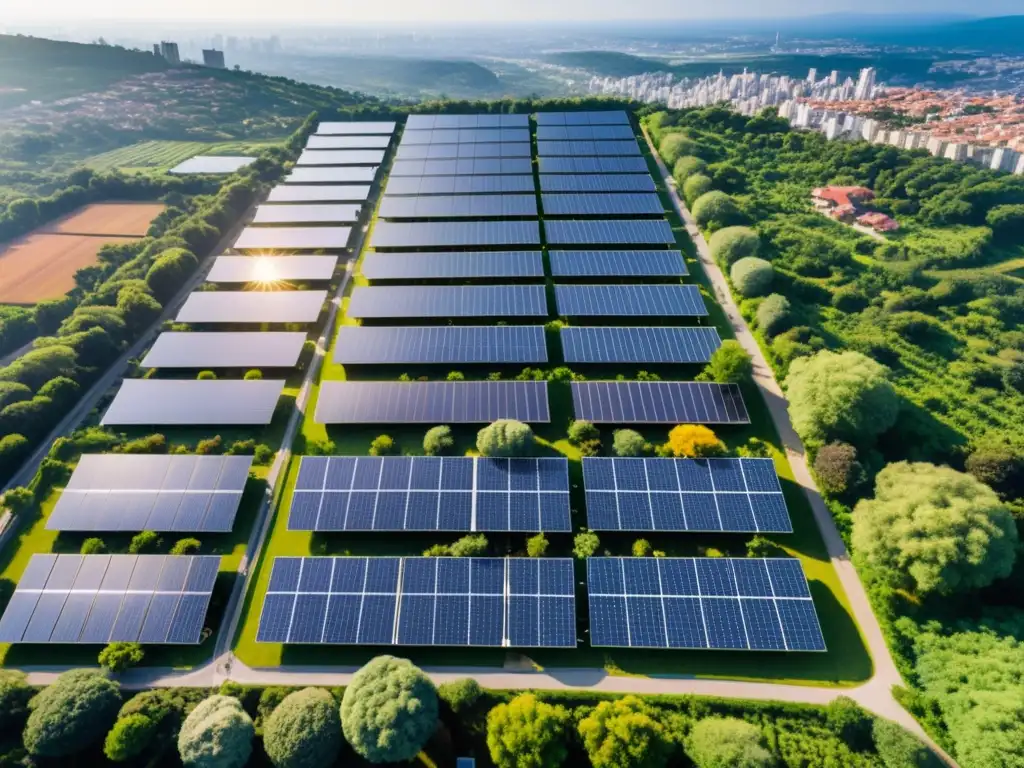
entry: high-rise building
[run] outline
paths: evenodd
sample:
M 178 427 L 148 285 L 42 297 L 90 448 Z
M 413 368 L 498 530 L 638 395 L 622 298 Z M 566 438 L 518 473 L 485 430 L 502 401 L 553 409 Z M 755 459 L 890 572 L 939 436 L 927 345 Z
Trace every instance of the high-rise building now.
M 160 55 L 172 65 L 180 64 L 180 56 L 177 43 L 165 41 L 160 43 Z
M 156 57 L 161 57 L 162 55 L 161 51 L 160 46 L 158 43 L 154 43 L 153 46 L 153 52 Z
M 876 78 L 876 71 L 873 67 L 862 68 L 856 88 L 854 98 L 858 100 L 871 100 L 874 91 Z
M 810 68 L 807 77 L 807 82 L 812 84 L 816 82 L 817 78 L 817 68 Z
M 217 68 L 222 69 L 226 68 L 225 55 L 223 51 L 212 49 L 203 49 L 203 56 L 204 66 L 212 68 Z
M 1021 154 L 1014 150 L 1007 147 L 999 147 L 994 149 L 990 167 L 992 170 L 1006 172 L 1013 172 L 1018 162 L 1022 158 Z
M 871 118 L 866 119 L 861 127 L 861 138 L 869 142 L 873 141 L 879 130 L 880 126 L 878 120 Z
M 832 87 L 838 85 L 839 79 L 839 73 L 837 70 L 833 70 L 829 77 L 829 83 Z

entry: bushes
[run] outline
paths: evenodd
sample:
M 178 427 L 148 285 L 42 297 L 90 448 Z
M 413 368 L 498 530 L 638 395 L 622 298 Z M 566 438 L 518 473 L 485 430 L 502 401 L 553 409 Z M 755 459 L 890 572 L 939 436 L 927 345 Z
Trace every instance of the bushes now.
M 764 299 L 758 307 L 756 317 L 758 326 L 765 335 L 769 338 L 788 328 L 790 324 L 790 314 L 791 306 L 789 301 L 782 295 L 774 293 Z
M 682 196 L 687 205 L 692 208 L 696 201 L 713 190 L 713 183 L 711 178 L 701 173 L 697 173 L 686 179 L 682 187 Z
M 752 374 L 753 367 L 751 358 L 738 341 L 730 339 L 722 342 L 720 346 L 712 355 L 704 372 L 707 377 L 718 383 L 741 383 L 748 380 Z
M 213 695 L 199 703 L 188 716 L 182 725 L 178 738 L 178 750 L 182 763 L 188 768 L 242 768 L 248 761 L 252 751 L 252 742 L 255 732 L 252 720 L 242 707 L 238 699 L 222 695 Z
M 479 431 L 477 439 L 477 448 L 481 455 L 488 457 L 505 457 L 524 456 L 530 453 L 534 444 L 534 436 L 532 430 L 529 426 L 518 421 L 505 419 L 497 421 Z
M 137 642 L 111 642 L 99 653 L 98 662 L 102 668 L 114 673 L 119 673 L 131 667 L 136 666 L 141 663 L 144 657 L 143 647 Z
M 345 691 L 341 707 L 341 716 L 344 735 L 357 754 L 372 762 L 398 762 L 410 760 L 421 750 L 436 729 L 438 714 L 437 691 L 424 673 L 407 660 L 385 655 L 375 658 L 358 671 Z
M 599 538 L 597 534 L 591 531 L 585 531 L 575 535 L 573 552 L 574 558 L 583 559 L 593 556 L 600 546 Z
M 865 475 L 864 469 L 857 459 L 857 450 L 847 443 L 833 442 L 821 447 L 814 459 L 814 471 L 819 484 L 826 493 L 837 496 L 844 494 L 864 481 Z
M 731 267 L 733 263 L 743 258 L 757 256 L 760 245 L 760 239 L 758 235 L 753 229 L 743 226 L 731 226 L 716 231 L 709 240 L 709 246 L 712 254 L 717 263 L 724 269 Z
M 650 446 L 642 435 L 634 430 L 628 429 L 621 429 L 615 431 L 613 435 L 613 451 L 617 456 L 624 457 L 638 457 L 650 452 Z
M 475 557 L 485 555 L 489 545 L 485 534 L 476 534 L 462 537 L 452 544 L 450 550 L 451 556 L 456 557 Z
M 578 446 L 586 442 L 600 439 L 600 432 L 598 428 L 590 422 L 581 420 L 575 420 L 570 425 L 568 429 L 568 438 L 570 443 Z
M 668 444 L 672 455 L 676 457 L 688 457 L 693 458 L 719 456 L 725 452 L 725 446 L 710 429 L 702 425 L 685 424 L 677 426 L 670 431 Z
M 443 455 L 450 451 L 454 446 L 454 439 L 450 427 L 446 425 L 439 425 L 428 430 L 424 438 L 423 448 L 424 452 L 427 456 L 438 456 Z
M 169 554 L 174 555 L 190 555 L 198 553 L 202 546 L 200 541 L 195 538 L 184 538 L 175 542 L 171 549 Z
M 213 380 L 217 380 L 216 372 L 209 370 L 205 370 L 199 372 L 197 376 L 197 380 L 204 381 Z
M 510 702 L 496 706 L 489 713 L 487 719 L 487 743 L 491 759 L 498 768 L 546 768 L 563 764 L 568 752 L 566 741 L 567 730 L 570 724 L 570 714 L 564 707 L 551 705 L 538 700 L 534 694 L 526 693 L 515 697 Z
M 696 222 L 701 229 L 715 230 L 741 223 L 742 216 L 733 199 L 725 193 L 720 191 L 711 191 L 705 193 L 695 200 L 692 207 L 692 213 Z
M 529 557 L 534 558 L 543 557 L 546 553 L 549 545 L 550 544 L 542 532 L 527 539 L 526 546 L 526 550 Z
M 198 267 L 198 260 L 192 253 L 182 248 L 172 248 L 161 253 L 152 264 L 145 277 L 146 283 L 156 298 L 161 304 L 165 304 L 182 288 L 189 277 Z
M 0 670 L 0 733 L 11 733 L 20 730 L 29 713 L 28 703 L 36 692 L 28 685 L 25 673 L 11 670 Z
M 289 694 L 274 710 L 264 725 L 263 742 L 267 755 L 276 768 L 317 768 L 334 764 L 340 751 L 342 743 L 341 724 L 338 707 L 330 693 L 322 689 L 308 688 Z
M 774 277 L 774 270 L 769 261 L 756 257 L 746 257 L 734 262 L 730 270 L 730 279 L 739 294 L 746 298 L 761 296 L 768 290 Z
M 70 756 L 100 741 L 113 723 L 121 703 L 119 686 L 99 670 L 77 669 L 62 673 L 55 682 L 35 696 L 29 704 L 31 711 L 26 724 L 23 737 L 26 750 L 32 756 L 58 758 Z
M 224 452 L 223 443 L 223 438 L 219 435 L 215 435 L 213 438 L 201 440 L 197 443 L 195 451 L 197 455 L 219 455 Z
M 580 721 L 578 729 L 591 764 L 595 768 L 626 768 L 633 766 L 648 768 L 658 768 L 666 764 L 674 748 L 669 733 L 659 720 L 660 713 L 635 696 L 627 696 L 613 701 L 605 701 L 598 704 L 587 717 Z
M 698 768 L 768 768 L 774 764 L 774 758 L 762 745 L 762 733 L 756 726 L 735 718 L 713 717 L 700 720 L 694 726 L 686 742 L 686 752 Z
M 943 765 L 936 756 L 920 741 L 896 723 L 883 718 L 875 718 L 872 727 L 872 734 L 874 746 L 885 768 L 939 768 Z
M 693 155 L 696 148 L 696 143 L 691 140 L 684 134 L 679 131 L 665 134 L 662 139 L 659 146 L 659 153 L 665 163 L 669 168 L 673 168 L 676 162 L 682 157 L 686 155 Z
M 158 534 L 153 531 L 142 531 L 131 539 L 129 546 L 129 553 L 134 554 L 143 554 L 153 552 L 160 544 L 161 540 Z
M 381 435 L 373 439 L 369 451 L 370 456 L 389 456 L 398 454 L 398 447 L 393 438 L 387 435 Z
M 700 158 L 692 155 L 686 155 L 678 158 L 672 167 L 672 173 L 677 185 L 681 187 L 690 176 L 703 173 L 707 167 L 707 163 Z
M 482 694 L 482 690 L 478 682 L 472 678 L 465 678 L 451 682 L 443 684 L 438 687 L 438 695 L 456 715 L 462 715 L 468 712 L 476 703 Z
M 127 761 L 141 754 L 150 745 L 157 730 L 159 724 L 142 714 L 132 714 L 118 719 L 111 730 L 107 734 L 104 745 L 104 754 L 111 760 L 115 762 L 122 762 Z

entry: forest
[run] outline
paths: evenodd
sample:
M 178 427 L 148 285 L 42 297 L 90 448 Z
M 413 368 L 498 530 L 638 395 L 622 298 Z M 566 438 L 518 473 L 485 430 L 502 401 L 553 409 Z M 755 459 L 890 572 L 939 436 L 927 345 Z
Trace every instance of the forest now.
M 718 264 L 728 275 L 742 310 L 785 389 L 794 426 L 810 452 L 819 487 L 847 540 L 909 688 L 897 696 L 966 768 L 1020 765 L 1019 745 L 1024 742 L 1024 609 L 1020 530 L 1024 514 L 1024 333 L 1024 285 L 1019 272 L 1024 249 L 1024 180 L 889 147 L 859 142 L 830 142 L 818 134 L 794 132 L 771 111 L 749 118 L 721 108 L 651 113 L 645 120 Z M 880 242 L 812 210 L 810 190 L 830 184 L 863 185 L 877 192 L 872 206 L 898 218 L 903 228 Z

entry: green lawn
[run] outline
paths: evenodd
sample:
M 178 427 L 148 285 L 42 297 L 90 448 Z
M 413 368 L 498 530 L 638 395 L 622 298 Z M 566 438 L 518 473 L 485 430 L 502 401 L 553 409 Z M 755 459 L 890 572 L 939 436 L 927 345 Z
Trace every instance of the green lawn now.
M 147 141 L 141 142 L 87 158 L 83 164 L 97 171 L 119 170 L 126 171 L 165 171 L 194 156 L 201 155 L 253 155 L 269 147 L 282 144 L 285 138 L 268 140 L 221 142 Z

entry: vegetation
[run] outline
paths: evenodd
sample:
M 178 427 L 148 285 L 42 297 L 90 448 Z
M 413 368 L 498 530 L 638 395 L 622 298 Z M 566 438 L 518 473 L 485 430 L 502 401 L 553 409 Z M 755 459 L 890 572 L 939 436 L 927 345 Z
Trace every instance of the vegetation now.
M 764 295 L 771 285 L 774 277 L 774 270 L 770 262 L 754 256 L 748 256 L 735 261 L 730 268 L 729 275 L 735 289 L 744 297 L 755 297 Z
M 266 753 L 276 768 L 317 768 L 334 764 L 342 745 L 341 724 L 338 706 L 333 696 L 323 689 L 307 688 L 288 695 L 274 710 L 264 725 L 263 742 Z
M 248 761 L 252 751 L 252 743 L 255 733 L 252 720 L 235 697 L 222 695 L 213 695 L 199 703 L 183 722 L 178 738 L 178 749 L 181 762 L 188 768 L 242 768 Z
M 491 710 L 487 718 L 487 743 L 491 759 L 497 768 L 544 768 L 561 765 L 565 760 L 568 752 L 565 736 L 570 724 L 570 713 L 563 707 L 545 703 L 532 694 L 525 692 L 506 704 L 501 704 Z
M 674 747 L 670 732 L 660 720 L 660 713 L 635 696 L 627 696 L 613 701 L 601 702 L 587 717 L 580 721 L 578 729 L 591 765 L 595 768 L 659 768 L 666 765 Z
M 791 315 L 791 305 L 788 299 L 779 294 L 771 294 L 764 299 L 758 307 L 756 315 L 757 326 L 766 337 L 770 338 L 787 329 L 790 323 Z
M 712 254 L 716 261 L 723 269 L 727 269 L 740 259 L 757 256 L 760 245 L 760 239 L 755 230 L 749 227 L 741 226 L 732 226 L 716 231 L 709 240 L 709 244 Z
M 761 731 L 756 726 L 734 718 L 706 718 L 695 724 L 687 740 L 686 751 L 697 768 L 769 768 L 775 763 L 772 755 L 763 747 Z
M 705 372 L 708 378 L 719 383 L 741 383 L 749 380 L 752 374 L 752 360 L 739 342 L 733 339 L 726 339 L 712 355 Z
M 505 419 L 497 421 L 479 431 L 477 439 L 477 448 L 482 456 L 495 457 L 526 456 L 532 451 L 534 444 L 534 437 L 531 427 L 518 421 Z
M 158 728 L 159 724 L 142 714 L 130 714 L 123 717 L 119 717 L 107 735 L 104 742 L 104 753 L 112 762 L 125 762 L 142 754 L 151 742 Z
M 594 555 L 600 546 L 600 541 L 598 535 L 591 531 L 585 531 L 575 535 L 573 553 L 576 558 L 583 559 Z
M 731 197 L 721 191 L 716 190 L 707 192 L 698 197 L 693 204 L 692 211 L 695 220 L 702 229 L 708 229 L 712 231 L 739 224 L 741 220 L 741 214 Z
M 98 659 L 100 666 L 112 673 L 120 673 L 131 667 L 137 666 L 144 659 L 144 652 L 142 647 L 139 643 L 131 642 L 114 642 L 106 646 L 100 653 Z
M 22 726 L 29 713 L 29 702 L 35 694 L 34 689 L 28 685 L 26 677 L 24 673 L 11 670 L 2 670 L 0 674 L 0 733 L 6 733 L 17 732 Z
M 725 447 L 712 430 L 702 425 L 686 424 L 674 427 L 670 432 L 668 445 L 672 456 L 679 457 L 700 458 L 720 455 L 725 452 Z
M 622 457 L 639 457 L 649 452 L 650 448 L 648 443 L 642 435 L 634 430 L 628 429 L 615 430 L 613 437 L 613 450 L 616 455 Z
M 442 425 L 429 429 L 424 438 L 423 448 L 426 455 L 431 456 L 436 456 L 443 455 L 450 451 L 454 446 L 454 440 L 450 427 L 446 425 Z
M 121 702 L 119 686 L 100 671 L 87 669 L 76 669 L 64 673 L 51 685 L 44 689 L 29 702 L 30 715 L 27 720 L 23 736 L 25 749 L 30 755 L 49 758 L 63 758 L 74 754 L 100 741 L 113 723 Z

